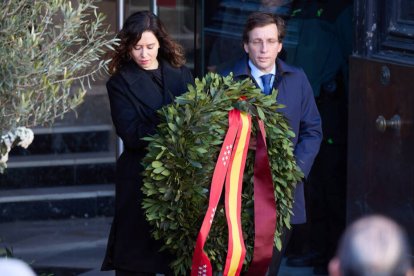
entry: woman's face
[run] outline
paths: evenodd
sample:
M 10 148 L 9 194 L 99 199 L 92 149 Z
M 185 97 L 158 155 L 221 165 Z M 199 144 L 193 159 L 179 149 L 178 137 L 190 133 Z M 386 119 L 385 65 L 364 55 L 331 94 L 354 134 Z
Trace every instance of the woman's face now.
M 131 50 L 131 56 L 134 61 L 142 68 L 146 70 L 158 69 L 158 62 L 157 58 L 159 46 L 159 41 L 153 33 L 149 31 L 146 31 L 142 33 L 141 39 L 137 43 Z

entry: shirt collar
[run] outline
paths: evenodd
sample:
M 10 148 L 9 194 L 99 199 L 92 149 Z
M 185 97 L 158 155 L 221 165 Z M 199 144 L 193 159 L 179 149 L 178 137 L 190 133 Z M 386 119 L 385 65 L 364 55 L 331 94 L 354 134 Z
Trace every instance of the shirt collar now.
M 250 72 L 252 76 L 256 79 L 260 78 L 262 75 L 269 74 L 269 73 L 274 75 L 276 74 L 276 65 L 275 63 L 271 71 L 268 73 L 264 73 L 257 68 L 251 61 L 249 58 L 248 64 L 250 68 L 251 72 Z

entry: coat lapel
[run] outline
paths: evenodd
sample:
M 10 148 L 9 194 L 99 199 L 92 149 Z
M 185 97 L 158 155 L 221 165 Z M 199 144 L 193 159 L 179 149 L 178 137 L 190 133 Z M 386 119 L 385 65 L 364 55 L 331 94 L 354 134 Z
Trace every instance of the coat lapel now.
M 183 92 L 184 92 L 186 87 L 182 87 L 183 83 L 182 79 L 181 70 L 178 69 L 171 66 L 168 62 L 162 61 L 163 78 L 163 82 L 164 90 L 166 97 L 170 98 L 172 94 L 174 96 L 178 96 Z M 171 100 L 167 102 L 171 102 L 173 99 L 169 99 Z
M 147 73 L 146 73 L 133 61 L 128 62 L 122 70 L 121 74 L 127 82 L 132 95 L 134 98 L 146 106 L 154 110 L 159 109 L 163 104 L 162 98 L 158 94 L 155 85 Z
M 160 108 L 164 103 L 163 97 L 160 97 L 156 91 L 156 86 L 149 76 L 134 62 L 130 61 L 123 69 L 121 73 L 128 84 L 133 97 L 140 102 L 150 108 L 156 110 Z M 168 62 L 161 61 L 162 67 L 164 94 L 167 98 L 168 103 L 172 101 L 172 96 L 175 97 L 182 93 L 186 87 L 182 87 L 182 78 L 180 70 L 171 66 Z

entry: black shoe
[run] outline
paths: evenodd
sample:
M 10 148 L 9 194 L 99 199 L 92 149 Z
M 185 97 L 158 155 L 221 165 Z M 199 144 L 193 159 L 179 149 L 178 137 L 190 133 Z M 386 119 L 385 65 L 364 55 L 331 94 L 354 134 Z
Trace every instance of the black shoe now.
M 302 267 L 313 266 L 319 264 L 320 264 L 321 260 L 320 258 L 321 258 L 320 254 L 317 252 L 313 251 L 308 253 L 300 255 L 292 256 L 288 257 L 286 261 L 286 265 L 292 267 Z

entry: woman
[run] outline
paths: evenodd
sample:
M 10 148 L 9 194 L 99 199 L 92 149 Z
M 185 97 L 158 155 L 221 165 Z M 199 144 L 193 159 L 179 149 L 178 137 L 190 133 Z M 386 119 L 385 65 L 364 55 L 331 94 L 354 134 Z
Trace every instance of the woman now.
M 147 143 L 140 138 L 153 134 L 158 121 L 156 111 L 163 106 L 172 102 L 174 97 L 186 92 L 188 83 L 194 84 L 194 80 L 189 69 L 184 66 L 185 60 L 182 47 L 171 39 L 160 20 L 153 13 L 146 11 L 141 11 L 133 14 L 128 18 L 118 35 L 120 43 L 113 53 L 109 69 L 111 77 L 107 83 L 112 118 L 117 134 L 123 141 L 125 150 L 117 161 L 115 214 L 110 233 L 106 255 L 101 270 L 116 270 L 116 276 L 131 275 L 153 275 L 157 273 L 169 274 L 168 263 L 172 260 L 165 252 L 159 253 L 161 244 L 150 236 L 151 229 L 146 220 L 144 212 L 141 207 L 143 196 L 141 189 L 142 181 L 141 173 L 143 169 L 140 162 L 146 153 L 145 147 Z

